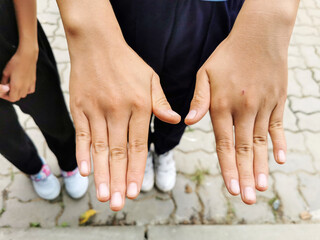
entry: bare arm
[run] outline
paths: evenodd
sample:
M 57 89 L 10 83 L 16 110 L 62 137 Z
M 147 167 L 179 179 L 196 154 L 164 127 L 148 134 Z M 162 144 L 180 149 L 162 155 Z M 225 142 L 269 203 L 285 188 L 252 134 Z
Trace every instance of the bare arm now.
M 15 9 L 18 28 L 19 36 L 19 49 L 20 49 L 24 51 L 29 51 L 37 54 L 38 49 L 37 28 L 37 17 L 36 0 L 13 0 Z

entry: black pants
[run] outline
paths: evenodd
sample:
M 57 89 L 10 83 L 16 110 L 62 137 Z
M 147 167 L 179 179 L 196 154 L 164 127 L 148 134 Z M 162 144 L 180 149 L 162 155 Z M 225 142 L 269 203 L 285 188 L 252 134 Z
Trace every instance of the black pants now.
M 223 2 L 212 2 L 196 0 L 111 0 L 115 13 L 127 42 L 160 76 L 162 87 L 167 98 L 173 109 L 181 115 L 182 119 L 186 117 L 193 96 L 197 71 L 221 42 L 227 37 L 242 6 L 244 0 L 230 0 Z M 173 149 L 179 143 L 186 126 L 182 120 L 178 125 L 173 125 L 165 123 L 156 118 L 154 122 L 154 132 L 149 134 L 149 143 L 154 142 L 156 153 L 161 154 Z
M 39 23 L 38 26 L 39 58 L 38 56 L 36 90 L 34 94 L 29 95 L 25 98 L 18 101 L 16 103 L 24 113 L 30 114 L 40 129 L 47 142 L 49 147 L 57 158 L 60 168 L 66 171 L 70 171 L 76 169 L 75 146 L 75 133 L 73 125 L 66 107 L 60 85 L 60 81 L 54 57 L 47 39 Z M 42 164 L 41 160 L 34 145 L 19 123 L 15 110 L 10 102 L 0 99 L 0 153 L 4 156 L 19 169 L 26 174 L 35 174 L 40 171 Z M 12 0 L 1 0 L 0 5 L 0 68 L 1 72 L 15 52 L 18 45 L 18 37 L 16 20 Z

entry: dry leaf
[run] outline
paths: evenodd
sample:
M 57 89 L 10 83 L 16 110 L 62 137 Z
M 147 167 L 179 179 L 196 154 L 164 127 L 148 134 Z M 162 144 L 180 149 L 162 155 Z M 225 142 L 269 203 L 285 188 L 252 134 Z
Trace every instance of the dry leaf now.
M 79 220 L 79 224 L 82 225 L 86 223 L 97 213 L 96 210 L 92 209 L 90 209 L 88 210 L 80 216 Z
M 187 194 L 192 193 L 192 191 L 193 191 L 191 186 L 188 184 L 186 184 L 185 187 L 185 193 L 189 193 Z
M 300 218 L 303 220 L 309 220 L 313 217 L 312 216 L 308 211 L 305 211 L 300 213 Z

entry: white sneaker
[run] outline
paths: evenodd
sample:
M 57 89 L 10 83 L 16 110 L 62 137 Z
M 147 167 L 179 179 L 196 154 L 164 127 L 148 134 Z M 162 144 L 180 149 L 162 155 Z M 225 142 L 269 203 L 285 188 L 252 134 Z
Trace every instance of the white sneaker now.
M 148 152 L 147 160 L 146 165 L 143 182 L 141 187 L 141 191 L 146 192 L 150 191 L 154 186 L 154 170 L 153 161 L 153 157 L 151 152 Z
M 61 189 L 60 183 L 58 179 L 52 174 L 48 165 L 44 163 L 39 173 L 30 176 L 35 192 L 42 198 L 48 200 L 53 200 L 59 196 Z
M 173 153 L 174 152 L 170 151 L 168 152 L 160 155 L 155 158 L 155 163 L 156 181 L 156 185 L 158 189 L 164 192 L 166 192 L 170 191 L 174 188 L 176 180 L 176 170 L 175 163 L 173 157 Z
M 78 199 L 84 196 L 87 191 L 89 180 L 88 182 L 88 177 L 84 177 L 80 175 L 78 168 L 74 169 L 76 170 L 65 172 L 67 171 L 61 171 L 63 178 L 65 186 L 65 188 L 69 196 L 74 199 Z

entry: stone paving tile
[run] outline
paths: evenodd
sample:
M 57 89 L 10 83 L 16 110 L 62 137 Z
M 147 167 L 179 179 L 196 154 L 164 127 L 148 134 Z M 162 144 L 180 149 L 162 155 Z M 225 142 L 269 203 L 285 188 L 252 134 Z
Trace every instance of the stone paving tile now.
M 65 225 L 72 227 L 77 227 L 79 224 L 79 218 L 83 213 L 89 209 L 89 195 L 87 194 L 82 198 L 78 200 L 75 200 L 69 197 L 65 191 L 63 191 L 63 207 L 64 209 L 62 215 L 59 217 L 58 222 L 58 226 Z
M 19 174 L 14 174 L 14 177 L 13 182 L 9 188 L 8 189 L 9 194 L 9 198 L 14 198 L 19 200 L 20 201 L 26 202 L 31 200 L 33 199 L 37 199 L 39 198 L 35 192 L 33 188 L 31 180 L 25 175 L 21 173 L 17 173 Z
M 0 210 L 5 208 L 5 201 L 4 196 L 6 199 L 7 195 L 7 188 L 11 182 L 11 179 L 8 177 L 6 177 L 0 176 Z M 1 213 L 0 215 L 1 217 Z
M 42 227 L 46 228 L 55 226 L 55 219 L 61 210 L 61 206 L 57 203 L 53 204 L 43 200 L 37 200 L 23 203 L 16 199 L 10 199 L 6 201 L 6 207 L 5 212 L 1 215 L 0 220 L 0 226 L 9 226 L 19 228 L 24 228 L 29 227 L 29 223 L 39 223 Z
M 238 198 L 233 198 L 234 201 L 230 202 L 233 207 L 238 223 L 257 224 L 271 223 L 275 223 L 275 218 L 272 212 L 272 210 L 268 202 L 263 201 L 259 200 L 256 204 L 252 205 L 246 205 Z
M 281 203 L 281 209 L 283 216 L 283 220 L 286 222 L 300 222 L 299 214 L 302 212 L 307 210 L 307 206 L 299 192 L 299 184 L 297 176 L 293 175 L 291 176 L 279 173 L 274 173 L 273 175 L 275 179 L 275 189 L 280 199 Z
M 315 169 L 313 163 L 312 157 L 310 154 L 295 152 L 288 152 L 287 155 L 287 160 L 285 164 L 281 165 L 277 163 L 276 162 L 273 157 L 273 153 L 270 153 L 269 162 L 270 171 L 273 172 L 294 173 L 298 171 L 305 171 L 310 173 L 314 173 Z
M 228 210 L 227 200 L 221 190 L 224 185 L 222 178 L 220 176 L 216 177 L 206 176 L 204 181 L 199 188 L 198 192 L 204 208 L 203 213 L 204 222 L 215 223 L 225 223 Z
M 218 174 L 220 173 L 218 163 L 218 159 L 216 154 L 209 154 L 202 151 L 185 153 L 175 150 L 174 153 L 174 157 L 176 164 L 177 171 L 187 174 L 192 174 L 196 172 L 198 170 L 207 171 L 212 175 Z
M 179 145 L 177 148 L 178 149 L 183 152 L 188 152 L 186 153 L 197 151 L 204 151 L 208 153 L 214 153 L 215 151 L 215 144 L 213 132 L 208 133 L 190 128 L 191 129 L 187 129 L 183 136 Z
M 182 175 L 178 174 L 177 176 L 177 180 L 176 185 L 172 192 L 173 197 L 176 205 L 175 218 L 176 223 L 191 223 L 196 221 L 199 222 L 199 212 L 201 211 L 201 207 L 196 191 L 196 183 L 187 178 Z M 185 189 L 188 188 L 190 192 L 189 192 Z
M 300 182 L 300 188 L 301 192 L 309 207 L 311 211 L 320 209 L 320 174 L 313 175 L 305 173 L 299 173 L 298 175 Z

